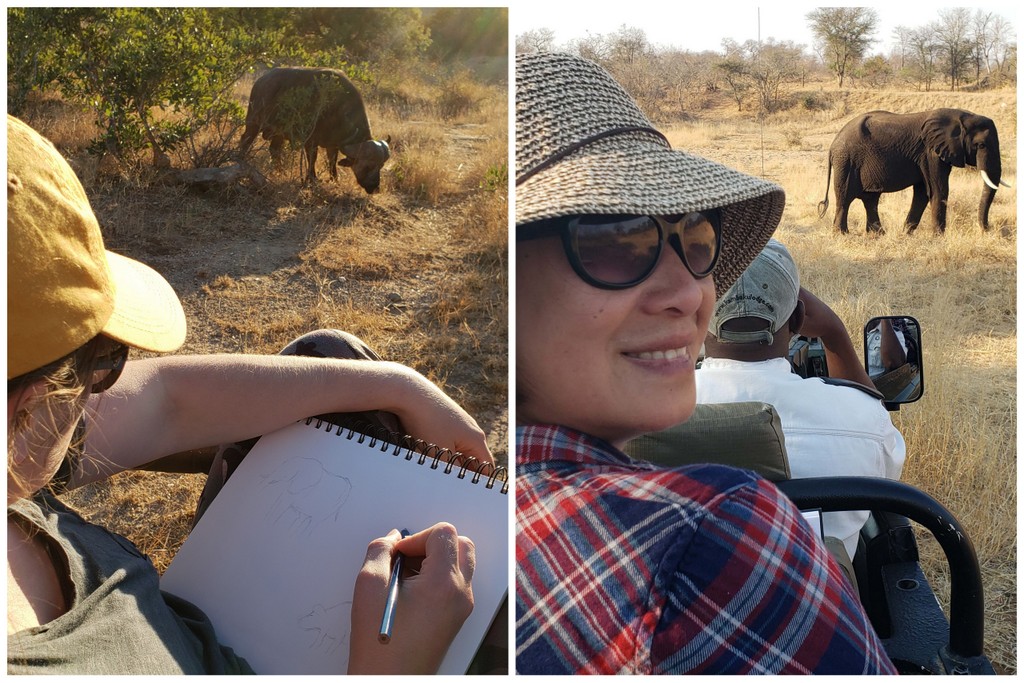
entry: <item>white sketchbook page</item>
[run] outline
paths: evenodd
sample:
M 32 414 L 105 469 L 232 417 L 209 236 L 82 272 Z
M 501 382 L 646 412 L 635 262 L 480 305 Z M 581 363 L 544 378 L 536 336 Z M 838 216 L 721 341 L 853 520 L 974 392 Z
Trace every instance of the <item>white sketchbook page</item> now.
M 472 473 L 457 479 L 458 466 L 445 476 L 443 463 L 431 470 L 432 457 L 423 465 L 399 455 L 369 448 L 343 436 L 301 422 L 261 438 L 229 480 L 180 549 L 161 580 L 161 589 L 195 603 L 211 618 L 221 642 L 246 659 L 258 674 L 335 674 L 347 671 L 351 604 L 354 584 L 369 542 L 395 528 L 414 532 L 446 520 L 475 543 L 477 564 L 472 582 L 475 606 L 442 663 L 440 673 L 464 674 L 508 589 L 508 495 L 500 494 L 501 480 L 488 490 L 485 476 L 472 485 Z

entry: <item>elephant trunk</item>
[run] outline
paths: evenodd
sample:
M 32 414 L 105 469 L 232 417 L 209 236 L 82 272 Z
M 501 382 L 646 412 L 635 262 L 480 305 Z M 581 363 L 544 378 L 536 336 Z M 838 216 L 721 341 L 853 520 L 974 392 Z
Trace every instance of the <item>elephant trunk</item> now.
M 998 147 L 994 150 L 987 150 L 987 155 L 979 152 L 977 160 L 977 167 L 984 183 L 979 204 L 978 217 L 979 224 L 983 230 L 989 230 L 989 211 L 995 197 L 996 192 L 1001 181 L 1001 160 L 998 153 Z
M 988 217 L 990 208 L 995 198 L 996 189 L 987 184 L 983 187 L 979 205 L 978 220 L 980 225 L 983 230 L 988 231 L 989 227 Z

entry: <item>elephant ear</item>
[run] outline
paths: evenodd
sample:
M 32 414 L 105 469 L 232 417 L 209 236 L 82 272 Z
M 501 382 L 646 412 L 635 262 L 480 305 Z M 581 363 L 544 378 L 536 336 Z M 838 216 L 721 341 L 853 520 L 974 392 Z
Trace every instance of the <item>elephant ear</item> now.
M 953 166 L 964 167 L 966 163 L 965 139 L 966 131 L 959 118 L 943 114 L 937 114 L 926 119 L 922 126 L 922 136 L 926 149 L 934 153 L 943 161 Z

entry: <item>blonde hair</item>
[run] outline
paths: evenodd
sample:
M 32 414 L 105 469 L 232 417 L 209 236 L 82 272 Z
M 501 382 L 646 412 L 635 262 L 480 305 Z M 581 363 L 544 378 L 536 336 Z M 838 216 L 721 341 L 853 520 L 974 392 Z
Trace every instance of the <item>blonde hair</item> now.
M 8 478 L 19 484 L 25 483 L 17 474 L 15 440 L 23 436 L 33 450 L 53 449 L 67 429 L 80 422 L 84 414 L 86 402 L 90 394 L 91 381 L 100 357 L 99 352 L 106 338 L 98 335 L 71 353 L 54 362 L 8 381 L 8 399 L 20 394 L 19 404 L 8 425 Z M 80 455 L 85 430 L 77 430 L 66 455 L 73 463 Z M 29 388 L 38 383 L 42 384 L 42 392 L 28 392 Z

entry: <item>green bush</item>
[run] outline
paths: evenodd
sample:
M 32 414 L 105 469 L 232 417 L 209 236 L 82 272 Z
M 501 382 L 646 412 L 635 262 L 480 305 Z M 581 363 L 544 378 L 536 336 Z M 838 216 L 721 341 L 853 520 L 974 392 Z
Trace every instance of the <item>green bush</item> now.
M 231 85 L 249 68 L 260 43 L 248 33 L 227 27 L 218 13 L 199 9 L 154 7 L 148 8 L 23 8 L 8 10 L 9 35 L 10 87 L 19 93 L 55 87 L 67 98 L 92 107 L 102 133 L 93 143 L 93 148 L 121 156 L 151 146 L 155 157 L 178 146 L 215 110 L 222 110 Z

